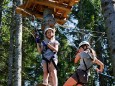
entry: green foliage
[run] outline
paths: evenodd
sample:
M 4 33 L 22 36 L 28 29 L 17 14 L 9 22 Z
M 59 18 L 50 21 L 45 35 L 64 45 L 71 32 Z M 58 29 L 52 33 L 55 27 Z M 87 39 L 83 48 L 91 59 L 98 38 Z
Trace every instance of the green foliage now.
M 4 13 L 4 16 L 2 15 L 1 16 L 0 15 L 1 19 L 0 23 L 1 21 L 0 25 L 1 23 L 0 30 L 0 41 L 1 39 L 0 46 L 0 60 L 1 58 L 0 63 L 0 84 L 1 86 L 5 86 L 7 82 L 7 74 L 8 72 L 7 67 L 8 67 L 7 63 L 9 48 L 9 41 L 10 37 L 9 32 L 9 26 L 8 25 L 10 24 L 10 20 L 8 21 L 7 17 L 4 17 L 6 16 L 10 16 L 9 15 L 8 13 Z M 9 1 L 10 0 L 6 1 L 3 1 L 3 3 L 0 7 L 2 7 L 2 10 L 0 10 L 2 12 L 3 14 L 3 12 L 6 8 L 8 6 L 6 6 Z

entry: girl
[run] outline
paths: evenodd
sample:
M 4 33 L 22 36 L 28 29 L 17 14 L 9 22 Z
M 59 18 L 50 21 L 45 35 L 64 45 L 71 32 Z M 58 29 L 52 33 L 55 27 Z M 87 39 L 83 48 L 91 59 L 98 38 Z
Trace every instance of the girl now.
M 77 86 L 84 86 L 82 85 L 88 82 L 88 76 L 90 72 L 89 71 L 93 64 L 95 63 L 100 66 L 99 70 L 97 67 L 96 71 L 101 73 L 102 72 L 104 68 L 104 64 L 99 60 L 96 58 L 96 54 L 94 50 L 91 48 L 90 49 L 90 44 L 86 41 L 84 41 L 80 43 L 79 46 L 79 52 L 76 56 L 75 61 L 74 59 L 75 64 L 76 62 L 77 64 L 80 59 L 80 64 L 77 69 L 75 73 L 65 82 L 64 86 L 73 86 L 77 84 Z
M 52 84 L 51 86 L 58 86 L 57 72 L 56 68 L 57 70 L 57 66 L 58 60 L 57 55 L 59 43 L 56 39 L 55 41 L 55 29 L 51 28 L 46 28 L 44 32 L 45 38 L 42 42 L 40 46 L 39 41 L 39 37 L 36 37 L 37 46 L 38 52 L 42 53 L 43 59 L 42 58 L 43 72 L 43 84 L 47 86 L 48 84 L 48 80 L 49 82 L 48 77 L 49 76 L 51 76 L 51 80 L 50 80 Z

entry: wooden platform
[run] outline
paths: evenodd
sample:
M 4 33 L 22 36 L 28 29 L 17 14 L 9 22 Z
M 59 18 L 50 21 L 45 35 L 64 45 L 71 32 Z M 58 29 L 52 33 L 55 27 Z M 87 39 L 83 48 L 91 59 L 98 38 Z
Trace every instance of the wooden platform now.
M 37 18 L 43 19 L 43 13 L 44 9 L 49 8 L 52 10 L 53 10 L 54 14 L 54 16 L 56 20 L 59 24 L 63 24 L 65 23 L 67 18 L 68 18 L 68 14 L 69 14 L 73 5 L 79 2 L 79 0 L 26 0 L 28 1 L 24 4 L 17 7 L 16 10 L 17 13 L 22 14 L 22 16 L 29 17 L 27 16 L 33 15 Z

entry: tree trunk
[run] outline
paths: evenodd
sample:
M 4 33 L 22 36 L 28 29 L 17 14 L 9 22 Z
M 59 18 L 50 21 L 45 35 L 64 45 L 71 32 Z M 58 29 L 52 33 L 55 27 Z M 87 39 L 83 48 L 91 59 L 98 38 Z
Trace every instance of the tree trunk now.
M 105 24 L 108 30 L 107 31 L 108 38 L 110 49 L 110 51 L 112 59 L 113 71 L 115 77 L 115 0 L 101 0 L 102 5 L 102 9 L 105 21 L 106 24 Z
M 12 16 L 11 22 L 10 26 L 11 24 L 10 29 L 10 43 L 9 52 L 8 65 L 8 80 L 7 84 L 8 86 L 12 86 L 13 84 L 13 65 L 14 51 L 14 44 L 15 46 L 14 41 L 14 34 L 15 26 L 13 22 L 14 22 L 15 18 L 14 19 L 15 13 L 15 7 L 12 7 L 12 12 L 11 16 Z
M 10 44 L 9 53 L 8 66 L 8 86 L 12 86 L 12 83 L 13 79 L 12 81 L 13 77 L 12 79 L 13 75 L 12 77 L 13 72 L 12 74 L 13 62 L 13 56 L 14 58 L 13 53 L 14 50 L 12 49 L 14 49 L 13 46 L 14 45 L 13 40 L 14 36 L 13 38 L 13 32 L 14 31 L 10 30 Z
M 22 16 L 18 14 L 15 13 L 14 19 L 14 23 L 13 23 L 15 26 L 14 30 L 15 28 L 15 53 L 14 64 L 14 69 L 15 67 L 14 71 L 15 69 L 14 78 L 14 86 L 21 86 L 21 81 L 22 83 L 21 79 L 21 75 L 22 65 Z M 22 0 L 15 0 L 13 1 L 14 5 L 18 6 L 18 5 L 22 4 Z M 14 8 L 15 10 L 15 7 Z
M 2 4 L 4 0 L 0 0 L 0 44 L 2 44 L 1 34 L 2 22 Z
M 13 65 L 13 61 L 14 53 L 14 46 L 13 48 L 14 44 L 14 38 L 13 31 L 14 33 L 13 28 L 12 26 L 10 29 L 10 43 L 9 52 L 8 65 L 8 86 L 12 86 L 13 77 L 12 79 L 13 76 L 12 75 L 13 73 L 12 74 L 13 70 L 12 72 Z
M 13 75 L 12 77 L 13 72 L 12 74 L 13 70 L 12 72 L 13 67 L 13 63 L 14 51 L 14 46 L 13 48 L 14 44 L 14 39 L 13 32 L 13 28 L 11 26 L 10 31 L 10 42 L 9 53 L 8 66 L 8 86 L 12 86 L 13 77 L 12 79 Z

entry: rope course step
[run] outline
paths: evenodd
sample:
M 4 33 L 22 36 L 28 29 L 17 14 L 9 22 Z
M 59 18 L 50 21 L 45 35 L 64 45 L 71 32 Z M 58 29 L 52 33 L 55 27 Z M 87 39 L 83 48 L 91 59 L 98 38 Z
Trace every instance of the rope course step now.
M 22 16 L 26 17 L 31 16 L 32 16 L 32 15 L 36 17 L 36 18 L 43 19 L 43 13 L 46 8 L 48 8 L 52 10 L 53 10 L 54 13 L 53 13 L 56 20 L 59 24 L 64 24 L 66 21 L 68 17 L 68 15 L 70 12 L 73 5 L 78 3 L 80 1 L 78 0 L 27 0 L 27 2 L 17 7 L 16 10 L 17 13 L 22 14 Z

